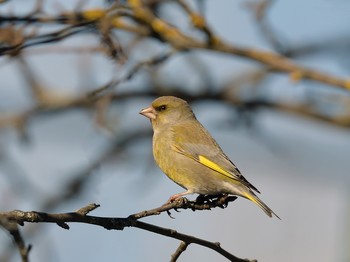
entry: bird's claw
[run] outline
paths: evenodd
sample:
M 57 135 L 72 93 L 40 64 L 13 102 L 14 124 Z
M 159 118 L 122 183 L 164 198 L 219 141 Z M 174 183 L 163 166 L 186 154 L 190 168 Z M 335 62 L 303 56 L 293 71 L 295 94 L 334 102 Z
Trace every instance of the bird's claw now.
M 176 219 L 170 214 L 172 213 L 168 210 L 166 211 L 168 216 L 173 219 Z

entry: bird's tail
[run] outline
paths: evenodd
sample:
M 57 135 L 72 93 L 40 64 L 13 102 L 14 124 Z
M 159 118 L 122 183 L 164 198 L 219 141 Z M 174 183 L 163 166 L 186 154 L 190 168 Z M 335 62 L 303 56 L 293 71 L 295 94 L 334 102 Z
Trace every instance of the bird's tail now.
M 278 218 L 278 219 L 282 219 L 275 213 L 261 200 L 252 192 L 250 191 L 246 191 L 248 192 L 244 192 L 243 195 L 244 197 L 250 200 L 260 207 L 269 217 L 272 217 L 272 214 Z

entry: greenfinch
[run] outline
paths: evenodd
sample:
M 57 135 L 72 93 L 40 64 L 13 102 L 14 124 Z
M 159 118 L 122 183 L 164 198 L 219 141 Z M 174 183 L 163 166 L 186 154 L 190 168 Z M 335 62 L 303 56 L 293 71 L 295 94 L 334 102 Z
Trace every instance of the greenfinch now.
M 188 103 L 180 98 L 169 96 L 163 96 L 154 100 L 150 106 L 141 110 L 140 113 L 151 120 L 153 131 L 153 153 L 155 161 L 163 172 L 172 180 L 187 191 L 169 197 L 168 203 L 188 194 L 212 195 L 229 194 L 243 197 L 255 203 L 271 218 L 273 213 L 277 218 L 279 218 L 263 201 L 258 198 L 254 192 L 260 193 L 256 187 L 255 187 L 245 179 L 239 170 L 225 154 L 217 143 L 208 132 L 196 118 Z

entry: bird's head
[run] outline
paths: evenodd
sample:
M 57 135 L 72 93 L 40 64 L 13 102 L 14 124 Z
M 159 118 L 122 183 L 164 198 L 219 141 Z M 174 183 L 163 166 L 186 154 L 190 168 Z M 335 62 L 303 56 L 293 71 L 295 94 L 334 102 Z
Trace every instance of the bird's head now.
M 174 124 L 192 117 L 193 118 L 195 117 L 190 107 L 186 101 L 182 99 L 176 97 L 170 96 L 164 96 L 158 98 L 154 100 L 150 106 L 141 110 L 140 113 L 151 120 L 153 126 L 161 124 L 161 125 Z

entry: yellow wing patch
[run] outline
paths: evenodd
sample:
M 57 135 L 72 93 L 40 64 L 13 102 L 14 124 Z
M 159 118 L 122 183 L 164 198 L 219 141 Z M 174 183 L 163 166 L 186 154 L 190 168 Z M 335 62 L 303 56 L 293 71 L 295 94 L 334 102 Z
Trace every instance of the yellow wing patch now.
M 234 177 L 230 173 L 223 169 L 218 165 L 205 157 L 201 155 L 199 155 L 198 158 L 199 163 L 200 163 L 215 171 L 228 177 L 232 179 L 234 179 Z

